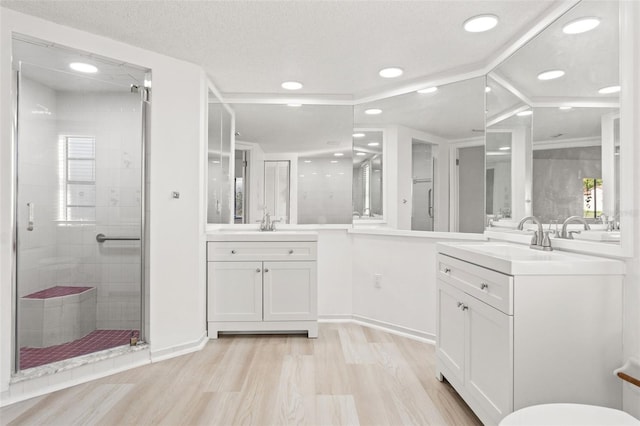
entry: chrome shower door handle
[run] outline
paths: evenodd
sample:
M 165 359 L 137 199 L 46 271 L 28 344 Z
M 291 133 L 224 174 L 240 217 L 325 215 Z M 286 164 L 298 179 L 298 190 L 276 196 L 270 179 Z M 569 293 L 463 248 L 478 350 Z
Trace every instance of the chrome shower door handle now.
M 428 214 L 430 218 L 433 218 L 433 208 L 432 189 L 429 189 L 428 194 Z
M 34 227 L 34 204 L 30 202 L 31 203 L 27 203 L 28 211 L 28 218 L 27 231 L 33 231 Z

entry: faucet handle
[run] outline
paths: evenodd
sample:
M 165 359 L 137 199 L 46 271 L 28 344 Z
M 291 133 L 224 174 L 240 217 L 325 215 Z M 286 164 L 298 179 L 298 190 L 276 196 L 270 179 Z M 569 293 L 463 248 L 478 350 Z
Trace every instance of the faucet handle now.
M 536 246 L 537 245 L 538 235 L 538 231 L 534 231 L 533 234 L 530 245 L 532 246 Z
M 544 236 L 542 242 L 542 249 L 545 251 L 552 251 L 553 249 L 551 245 L 551 241 L 549 236 L 549 232 L 544 232 Z

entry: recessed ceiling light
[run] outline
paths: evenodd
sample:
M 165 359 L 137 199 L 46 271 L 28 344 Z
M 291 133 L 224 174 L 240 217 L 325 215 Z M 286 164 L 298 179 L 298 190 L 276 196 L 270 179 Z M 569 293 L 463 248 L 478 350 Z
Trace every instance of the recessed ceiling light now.
M 516 115 L 520 117 L 532 115 L 533 113 L 533 111 L 531 110 L 526 110 L 518 113 Z
M 565 110 L 563 111 L 570 110 L 574 107 L 568 106 L 562 106 L 558 108 L 560 109 L 558 110 Z
M 373 108 L 372 109 L 368 109 L 364 111 L 365 114 L 370 115 L 377 115 L 382 113 L 382 111 L 381 109 Z
M 570 22 L 563 27 L 563 32 L 566 34 L 578 34 L 586 32 L 591 30 L 595 28 L 600 24 L 600 19 L 593 17 L 586 17 L 584 18 L 580 18 Z
M 303 87 L 302 83 L 295 81 L 286 81 L 281 84 L 281 87 L 288 90 L 298 90 L 302 88 Z
M 374 147 L 376 146 L 379 146 L 379 142 L 370 142 L 366 145 Z
M 395 78 L 401 76 L 403 73 L 403 69 L 396 67 L 392 67 L 388 68 L 385 68 L 379 71 L 379 75 L 384 78 Z
M 598 90 L 598 93 L 603 94 L 611 94 L 620 92 L 621 88 L 620 86 L 607 86 L 609 87 L 605 87 Z
M 365 136 L 365 134 L 363 133 L 353 133 L 352 137 L 355 138 L 361 138 Z
M 333 154 L 335 155 L 333 156 L 340 157 L 344 155 L 344 154 L 345 153 L 337 152 Z
M 358 152 L 355 154 L 358 156 L 364 156 L 367 154 L 364 152 L 360 152 L 362 151 Z
M 304 174 L 300 174 L 299 176 L 300 178 L 304 178 Z
M 330 163 L 334 164 L 338 163 L 338 160 L 331 160 Z
M 485 93 L 487 93 L 491 92 L 492 88 L 491 90 L 491 87 L 487 86 L 485 88 Z
M 324 175 L 328 178 L 329 178 L 333 175 L 329 174 Z
M 313 161 L 309 160 L 304 160 L 304 163 L 310 163 Z
M 562 70 L 548 70 L 550 71 L 545 71 L 538 74 L 537 78 L 544 81 L 549 80 L 556 79 L 561 77 L 565 75 L 565 72 Z
M 417 93 L 424 94 L 433 93 L 437 91 L 438 89 L 438 87 L 434 86 L 432 87 L 425 88 L 423 89 L 417 90 Z
M 288 103 L 287 106 L 292 107 L 300 107 L 303 105 L 299 103 Z
M 503 147 L 499 147 L 499 150 L 504 151 L 509 150 L 512 148 L 509 146 L 501 146 Z
M 95 73 L 99 70 L 95 66 L 90 64 L 77 62 L 69 63 L 69 67 L 73 70 L 80 72 L 87 73 Z
M 475 16 L 466 20 L 463 25 L 464 29 L 468 32 L 474 33 L 487 31 L 493 28 L 497 25 L 498 21 L 498 17 L 494 15 L 488 14 L 481 15 Z

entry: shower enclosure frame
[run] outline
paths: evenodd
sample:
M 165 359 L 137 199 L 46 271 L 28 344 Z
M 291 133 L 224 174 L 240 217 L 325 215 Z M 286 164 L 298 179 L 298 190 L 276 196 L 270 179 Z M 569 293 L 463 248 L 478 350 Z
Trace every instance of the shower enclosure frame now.
M 20 69 L 11 71 L 15 76 L 15 84 L 13 83 L 15 94 L 12 98 L 12 136 L 10 141 L 12 153 L 11 158 L 11 168 L 13 176 L 10 193 L 12 222 L 11 239 L 12 248 L 11 261 L 11 287 L 12 307 L 11 318 L 13 322 L 11 329 L 12 333 L 11 340 L 13 346 L 12 351 L 11 367 L 13 375 L 20 372 L 20 345 L 18 341 L 19 328 L 18 265 L 18 182 L 19 178 L 18 169 L 18 147 L 20 136 L 19 116 L 20 96 Z M 141 165 L 140 210 L 141 214 L 140 221 L 140 314 L 139 337 L 140 341 L 147 342 L 146 318 L 146 289 L 147 285 L 146 268 L 146 253 L 148 232 L 146 217 L 147 152 L 148 132 L 147 132 L 149 109 L 151 102 L 151 87 L 139 87 L 132 84 L 131 91 L 140 94 L 141 116 Z M 151 68 L 146 73 L 151 74 Z

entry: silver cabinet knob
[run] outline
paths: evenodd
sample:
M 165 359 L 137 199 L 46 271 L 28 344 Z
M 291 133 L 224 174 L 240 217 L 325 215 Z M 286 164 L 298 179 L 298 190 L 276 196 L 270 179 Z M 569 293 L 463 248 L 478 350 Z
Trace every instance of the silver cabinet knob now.
M 451 271 L 451 269 L 449 268 L 444 268 L 444 273 L 450 273 Z
M 466 305 L 464 305 L 460 308 L 464 311 L 468 310 L 468 306 Z
M 257 273 L 260 273 L 261 271 L 260 267 L 259 269 L 258 267 L 256 270 Z
M 231 250 L 231 254 L 236 254 L 236 251 L 235 250 Z
M 458 309 L 459 308 L 463 306 L 463 303 L 462 302 L 458 302 L 457 305 Z
M 481 290 L 488 289 L 489 285 L 486 283 L 482 282 L 480 286 Z
M 265 268 L 264 272 L 267 273 L 269 272 L 269 269 L 267 268 Z
M 294 252 L 293 248 L 292 250 L 291 248 L 288 253 L 291 254 L 295 253 Z

